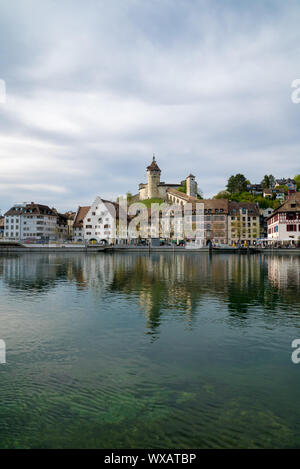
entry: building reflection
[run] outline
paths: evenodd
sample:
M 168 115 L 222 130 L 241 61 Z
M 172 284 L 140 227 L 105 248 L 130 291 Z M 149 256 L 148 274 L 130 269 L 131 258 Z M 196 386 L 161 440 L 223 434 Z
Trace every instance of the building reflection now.
M 135 299 L 140 310 L 145 316 L 145 330 L 155 338 L 159 333 L 160 327 L 165 316 L 186 322 L 186 327 L 193 328 L 194 323 L 212 300 L 225 311 L 229 319 L 242 323 L 248 320 L 253 305 L 261 305 L 266 313 L 271 314 L 282 296 L 288 304 L 296 304 L 300 283 L 300 258 L 295 256 L 278 256 L 216 255 L 185 253 L 177 254 L 162 253 L 142 254 L 137 253 L 91 254 L 20 254 L 0 257 L 0 278 L 16 295 L 20 292 L 32 296 L 39 296 L 57 288 L 63 284 L 75 285 L 78 291 L 89 291 L 99 302 L 104 301 L 104 296 L 112 293 Z
M 264 257 L 266 258 L 264 259 L 268 269 L 268 277 L 271 284 L 275 287 L 281 289 L 285 289 L 293 286 L 298 290 L 300 286 L 300 258 L 296 256 L 286 256 L 284 255 L 280 256 L 276 255 L 270 256 L 272 255 Z

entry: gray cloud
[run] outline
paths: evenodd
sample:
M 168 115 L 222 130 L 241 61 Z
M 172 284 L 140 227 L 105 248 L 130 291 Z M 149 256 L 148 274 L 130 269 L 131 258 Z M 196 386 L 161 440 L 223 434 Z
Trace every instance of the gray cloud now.
M 221 190 L 232 173 L 243 172 L 253 181 L 260 181 L 265 173 L 273 173 L 277 176 L 293 176 L 299 172 L 299 139 L 300 107 L 291 102 L 291 82 L 299 76 L 300 34 L 299 30 L 300 8 L 298 1 L 203 1 L 165 0 L 146 2 L 137 0 L 87 1 L 12 0 L 0 3 L 0 76 L 7 84 L 7 102 L 0 106 L 0 207 L 4 210 L 16 201 L 33 200 L 68 209 L 91 202 L 95 196 L 114 197 L 129 190 L 135 192 L 139 182 L 145 180 L 145 167 L 154 151 L 163 170 L 162 179 L 168 182 L 181 181 L 191 170 L 197 177 L 199 185 L 208 197 Z

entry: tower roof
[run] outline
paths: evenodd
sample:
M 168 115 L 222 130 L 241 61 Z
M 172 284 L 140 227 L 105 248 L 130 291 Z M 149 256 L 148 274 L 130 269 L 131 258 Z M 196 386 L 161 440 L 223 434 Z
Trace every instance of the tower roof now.
M 147 171 L 161 171 L 157 164 L 156 160 L 155 159 L 155 155 L 153 155 L 153 160 L 149 166 L 147 167 Z

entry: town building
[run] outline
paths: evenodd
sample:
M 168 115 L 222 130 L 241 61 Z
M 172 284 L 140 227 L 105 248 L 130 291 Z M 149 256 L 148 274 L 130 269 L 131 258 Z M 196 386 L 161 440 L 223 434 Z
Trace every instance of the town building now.
M 54 210 L 49 208 L 48 206 L 31 202 L 32 203 L 15 204 L 9 211 L 5 213 L 4 234 L 5 239 L 18 241 L 23 240 L 30 240 L 34 241 L 41 240 L 55 240 L 57 233 L 57 214 Z
M 268 237 L 268 219 L 274 211 L 274 209 L 270 207 L 266 209 L 261 209 L 259 210 L 260 216 L 260 227 L 261 229 L 260 238 L 265 239 Z
M 117 234 L 116 236 L 117 223 L 119 215 L 119 206 L 117 203 L 105 200 L 97 197 L 91 206 L 79 207 L 76 214 L 73 226 L 73 239 L 77 242 L 96 242 L 111 243 L 116 241 Z
M 289 242 L 293 244 L 300 240 L 300 192 L 296 192 L 289 197 L 281 206 L 272 213 L 268 220 L 268 240 L 272 241 L 283 242 Z
M 281 178 L 283 179 L 276 179 L 275 184 L 275 188 L 279 187 L 280 186 L 287 186 L 289 192 L 292 193 L 296 192 L 297 188 L 297 185 L 295 180 L 290 178 L 284 179 L 286 178 Z
M 73 237 L 73 228 L 74 220 L 77 212 L 69 211 L 64 214 L 67 218 L 67 223 L 68 239 L 72 239 Z
M 282 203 L 286 200 L 286 196 L 287 197 L 283 188 L 276 187 L 278 188 L 272 188 L 273 196 L 274 196 L 276 200 L 278 200 Z
M 260 226 L 260 214 L 258 205 L 254 203 L 229 201 L 228 226 L 228 245 L 237 245 L 242 244 L 251 246 L 256 244 L 257 239 L 259 238 L 261 233 Z
M 4 236 L 4 220 L 5 222 L 4 216 L 0 216 L 0 238 L 3 238 Z
M 57 220 L 56 235 L 57 240 L 59 240 L 64 241 L 69 239 L 69 226 L 68 221 L 69 223 L 68 217 L 66 214 L 62 214 L 57 212 Z
M 248 184 L 247 187 L 247 191 L 253 194 L 254 195 L 262 195 L 263 193 L 263 189 L 262 184 Z
M 86 215 L 90 209 L 90 206 L 79 206 L 74 219 L 73 228 L 73 240 L 76 242 L 83 242 L 84 240 L 85 235 L 84 230 L 84 220 Z
M 196 237 L 202 239 L 204 245 L 208 245 L 227 244 L 228 240 L 227 225 L 228 207 L 229 201 L 226 199 L 214 199 L 200 200 L 195 197 L 188 195 L 173 188 L 169 188 L 167 192 L 167 201 L 173 208 L 174 213 L 171 217 L 171 222 L 169 220 L 169 216 L 162 217 L 161 222 L 162 232 L 166 231 L 166 225 L 171 223 L 170 231 L 172 235 L 176 237 L 176 233 L 178 233 L 177 239 L 181 237 L 196 241 Z M 176 207 L 182 210 L 182 214 L 185 218 L 178 217 Z M 188 233 L 191 229 L 194 232 L 192 238 Z

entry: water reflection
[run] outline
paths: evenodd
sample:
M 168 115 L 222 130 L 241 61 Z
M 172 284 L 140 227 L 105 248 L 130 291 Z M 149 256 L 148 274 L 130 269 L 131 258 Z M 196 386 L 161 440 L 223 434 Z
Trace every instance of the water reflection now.
M 0 447 L 131 448 L 300 447 L 300 412 L 298 402 L 299 368 L 291 363 L 291 341 L 299 335 L 299 284 L 300 258 L 291 256 L 249 256 L 192 254 L 64 254 L 27 254 L 0 256 L 0 336 L 7 342 L 8 364 L 1 368 Z
M 35 297 L 39 297 L 56 288 L 63 283 L 74 285 L 78 291 L 90 291 L 100 302 L 105 294 L 123 295 L 135 299 L 140 309 L 145 315 L 147 332 L 156 337 L 161 323 L 165 315 L 171 315 L 185 322 L 188 327 L 192 327 L 198 308 L 212 301 L 217 305 L 225 306 L 234 325 L 237 320 L 240 324 L 248 320 L 252 306 L 261 307 L 267 314 L 275 313 L 278 306 L 288 310 L 290 306 L 299 307 L 300 257 L 284 255 L 272 256 L 249 256 L 196 254 L 190 253 L 173 255 L 164 253 L 140 254 L 59 254 L 20 254 L 0 257 L 0 277 L 6 286 L 17 295 Z

